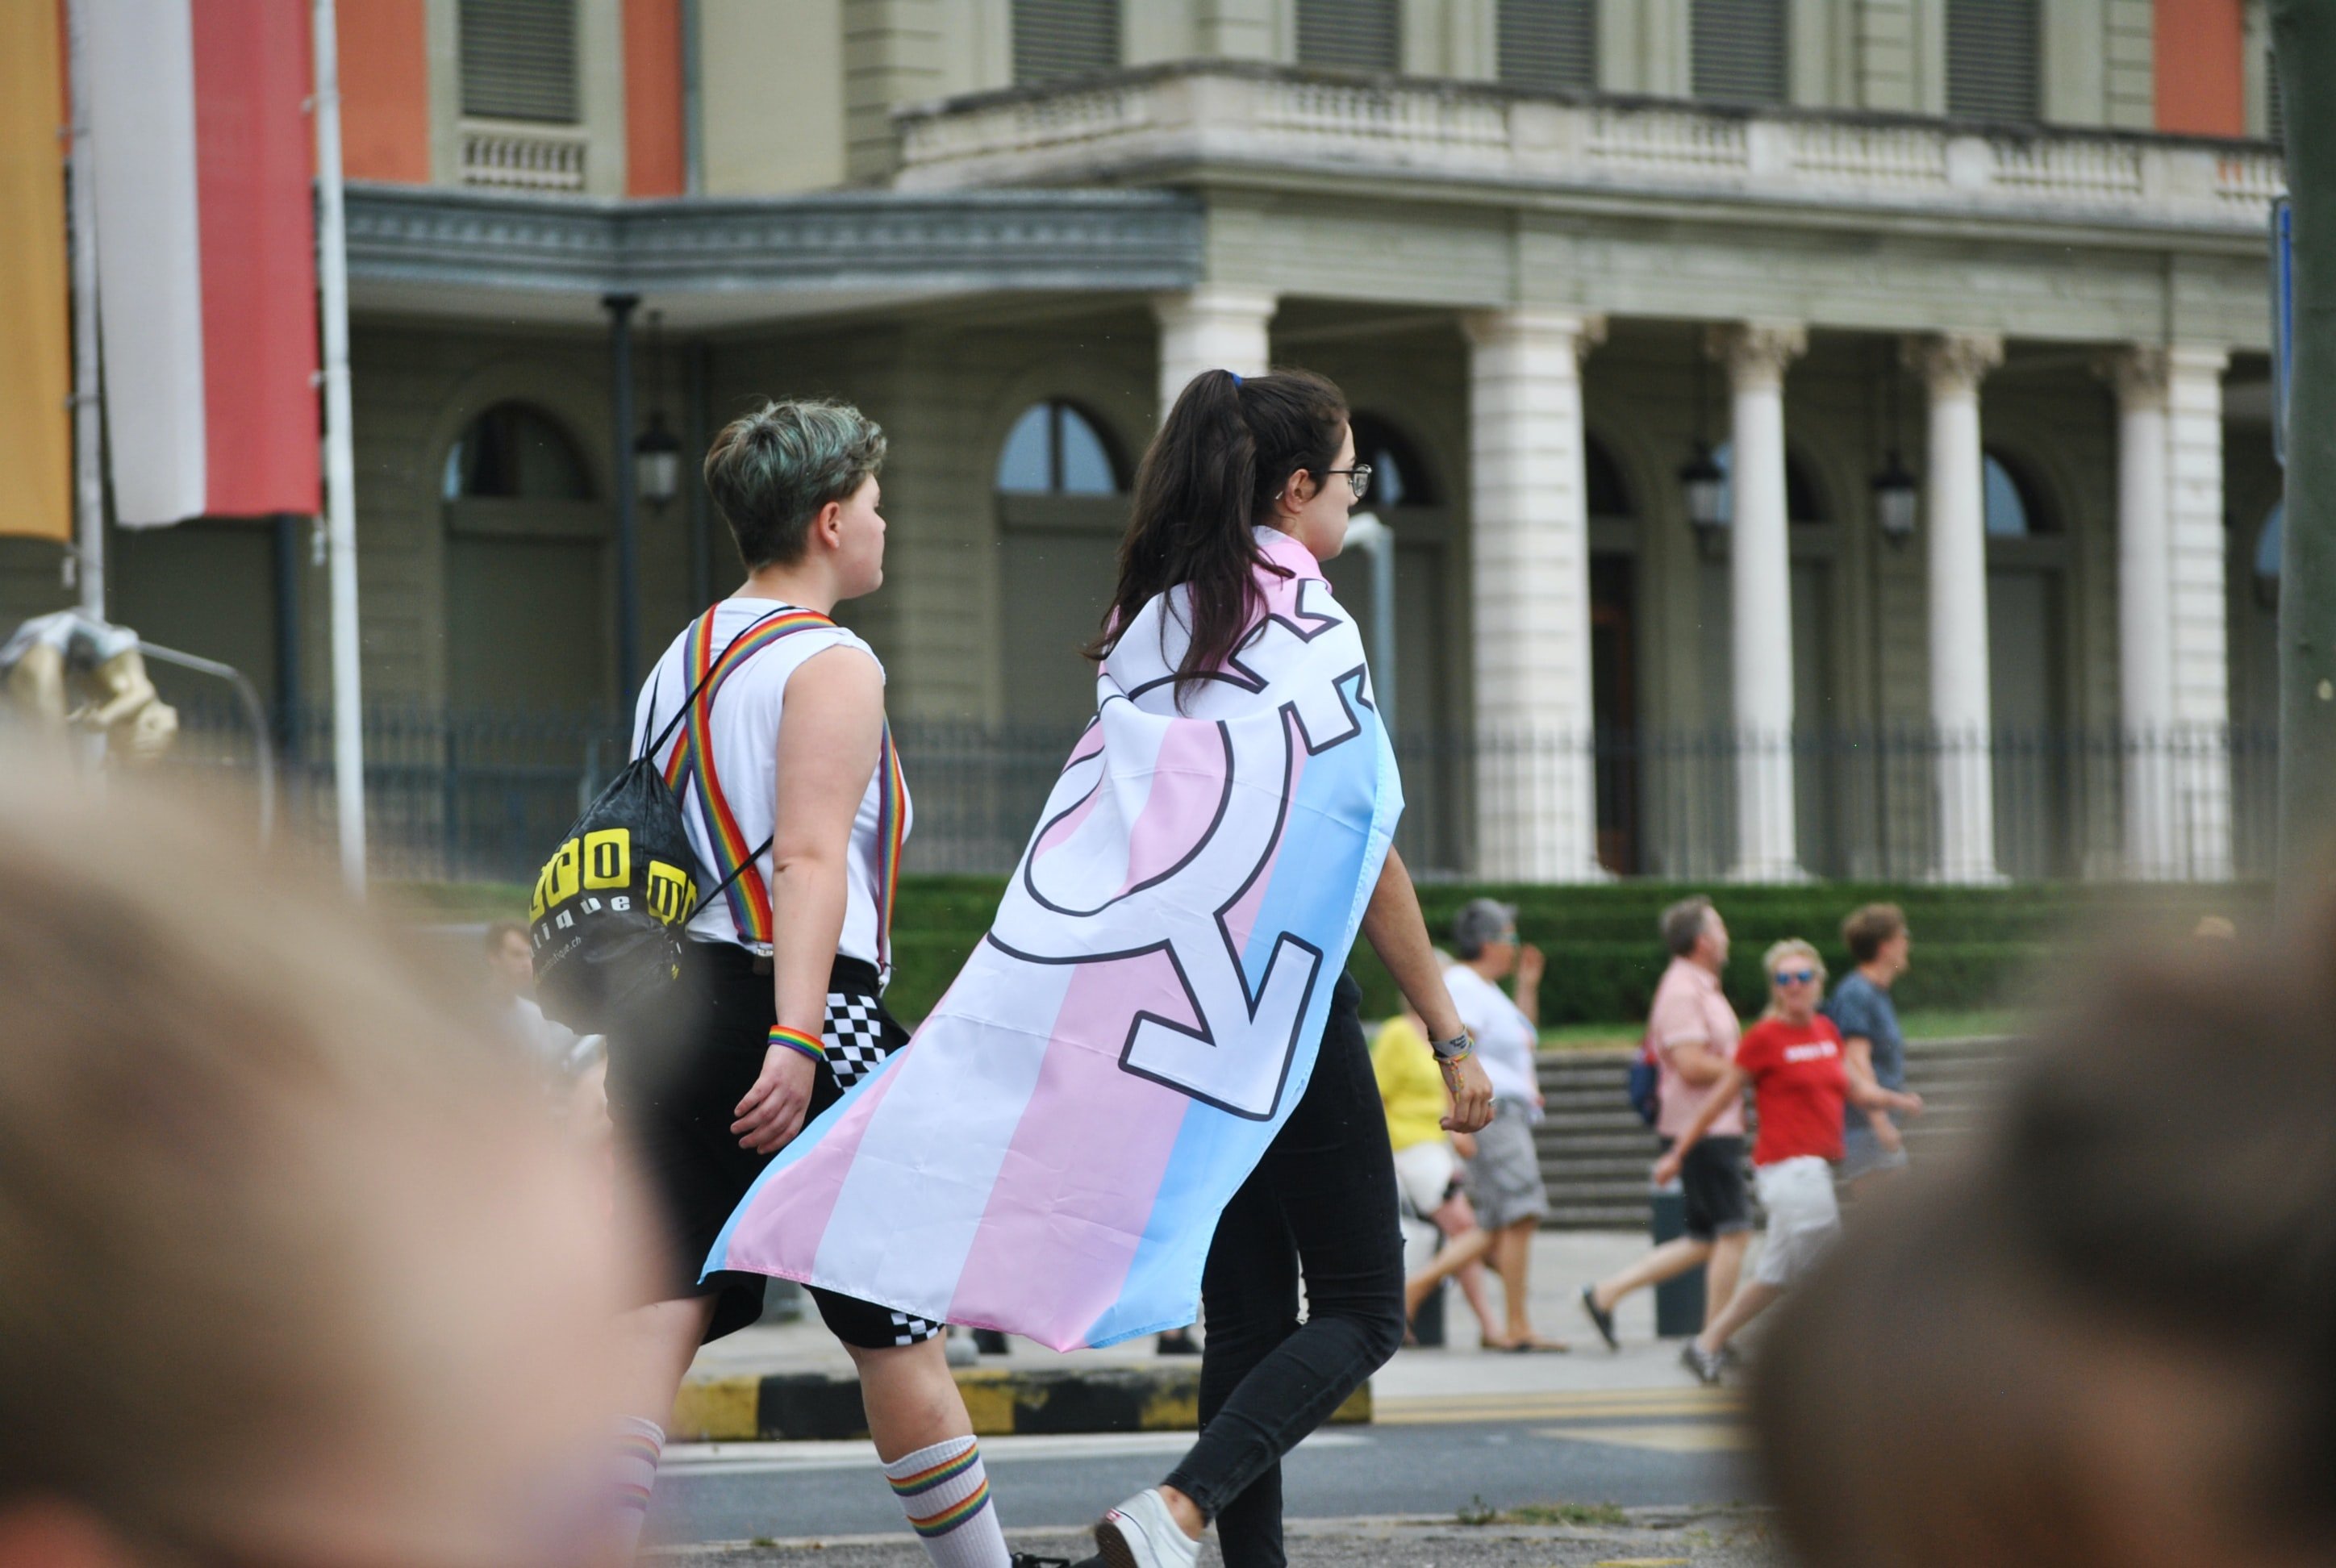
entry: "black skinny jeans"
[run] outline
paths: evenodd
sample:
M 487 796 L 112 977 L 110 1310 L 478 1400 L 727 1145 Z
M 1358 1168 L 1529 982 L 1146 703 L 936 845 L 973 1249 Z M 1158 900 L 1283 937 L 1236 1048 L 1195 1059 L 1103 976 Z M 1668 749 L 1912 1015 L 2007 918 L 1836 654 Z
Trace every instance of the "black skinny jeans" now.
M 1225 1568 L 1280 1568 L 1283 1563 L 1280 1457 L 1331 1415 L 1398 1348 L 1404 1332 L 1402 1251 L 1395 1179 L 1385 1116 L 1358 1018 L 1359 989 L 1343 975 L 1337 987 L 1314 1072 L 1304 1096 L 1221 1218 L 1205 1267 L 1202 1289 L 1206 1331 L 1199 1395 L 1201 1437 L 1167 1480 L 1216 1521 Z M 1309 1312 L 1301 1326 L 1299 1314 L 1301 1273 Z

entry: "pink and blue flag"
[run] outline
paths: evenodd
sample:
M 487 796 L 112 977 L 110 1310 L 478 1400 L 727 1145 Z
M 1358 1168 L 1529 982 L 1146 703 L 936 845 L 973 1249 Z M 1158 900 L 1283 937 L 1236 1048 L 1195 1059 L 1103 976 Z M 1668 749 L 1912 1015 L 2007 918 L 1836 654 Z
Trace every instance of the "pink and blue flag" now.
M 776 1155 L 717 1239 L 705 1266 L 792 1278 L 936 1320 L 1006 1329 L 1068 1350 L 1191 1323 L 1215 1221 L 1307 1088 L 1329 1004 L 1403 805 L 1396 764 L 1375 705 L 1360 638 L 1309 552 L 1286 536 L 1261 530 L 1263 616 L 1222 667 L 1178 699 L 1173 675 L 1187 644 L 1184 592 L 1172 589 L 1138 612 L 1097 674 L 1097 714 L 1073 746 L 988 933 L 916 1037 Z

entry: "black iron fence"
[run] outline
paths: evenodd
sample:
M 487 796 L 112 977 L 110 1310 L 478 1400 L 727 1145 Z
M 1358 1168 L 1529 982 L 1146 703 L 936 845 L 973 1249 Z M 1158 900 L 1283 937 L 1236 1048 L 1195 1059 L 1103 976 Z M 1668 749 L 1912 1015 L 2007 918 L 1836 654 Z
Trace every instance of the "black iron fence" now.
M 1825 879 L 2219 880 L 2271 874 L 2276 762 L 2275 732 L 2196 726 L 2147 735 L 2085 730 L 1998 731 L 1982 740 L 1914 727 L 1818 731 L 1769 738 L 1718 727 L 1596 733 L 1586 736 L 1406 733 L 1397 745 L 1408 803 L 1397 842 L 1417 874 L 1520 879 L 1547 866 L 1671 881 Z M 527 881 L 582 805 L 626 761 L 629 737 L 610 714 L 383 706 L 365 717 L 368 833 L 375 874 L 399 878 Z M 1001 872 L 1016 862 L 1074 735 L 1063 730 L 902 720 L 895 728 L 916 808 L 908 863 L 916 872 Z M 278 737 L 278 817 L 288 830 L 328 836 L 333 811 L 329 716 L 318 712 Z M 246 720 L 231 708 L 188 706 L 171 768 L 229 775 L 250 770 L 256 749 Z

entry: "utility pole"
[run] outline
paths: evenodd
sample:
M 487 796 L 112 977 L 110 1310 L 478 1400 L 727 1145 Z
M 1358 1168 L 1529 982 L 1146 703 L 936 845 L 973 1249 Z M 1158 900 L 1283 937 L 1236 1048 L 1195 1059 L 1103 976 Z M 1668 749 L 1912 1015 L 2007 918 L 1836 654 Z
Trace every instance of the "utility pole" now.
M 89 59 L 89 0 L 73 0 L 68 11 L 70 84 L 72 93 L 69 189 L 74 360 L 75 553 L 73 559 L 81 609 L 94 618 L 102 620 L 107 610 L 102 462 L 94 182 L 91 110 L 92 73 Z
M 345 219 L 336 0 L 315 0 L 313 17 L 315 86 L 314 108 L 317 157 L 317 248 L 325 420 L 325 474 L 330 588 L 333 738 L 338 843 L 343 878 L 352 891 L 363 894 L 367 872 L 357 570 L 355 512 Z
M 2320 864 L 2336 814 L 2336 95 L 2325 85 L 2336 76 L 2336 6 L 2324 0 L 2271 0 L 2273 54 L 2284 117 L 2285 171 L 2292 211 L 2294 333 L 2287 418 L 2284 512 L 2278 623 L 2280 716 L 2278 857 L 2281 906 L 2292 910 L 2308 891 L 2300 881 Z

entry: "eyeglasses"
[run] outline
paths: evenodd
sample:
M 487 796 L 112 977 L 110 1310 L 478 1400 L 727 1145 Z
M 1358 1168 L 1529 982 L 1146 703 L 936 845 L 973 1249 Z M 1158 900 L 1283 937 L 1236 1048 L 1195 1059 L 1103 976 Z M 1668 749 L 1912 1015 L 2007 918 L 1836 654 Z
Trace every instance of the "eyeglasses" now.
M 1776 984 L 1782 985 L 1807 984 L 1816 979 L 1816 971 L 1813 969 L 1802 969 L 1795 970 L 1776 970 L 1773 977 Z
M 1348 469 L 1324 471 L 1326 476 L 1333 474 L 1343 474 L 1348 478 L 1354 500 L 1358 502 L 1366 498 L 1373 472 L 1372 466 L 1368 464 L 1357 464 Z

